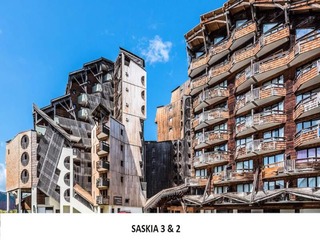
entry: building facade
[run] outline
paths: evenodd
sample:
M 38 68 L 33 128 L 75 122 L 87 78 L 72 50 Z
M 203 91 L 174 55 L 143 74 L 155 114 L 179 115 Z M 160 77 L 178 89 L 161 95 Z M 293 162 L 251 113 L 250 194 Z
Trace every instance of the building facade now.
M 190 61 L 188 72 L 190 79 L 190 96 L 192 100 L 191 128 L 192 178 L 186 180 L 185 186 L 188 190 L 181 187 L 169 190 L 148 201 L 146 205 L 146 210 L 158 207 L 168 199 L 169 203 L 163 211 L 200 212 L 320 212 L 320 159 L 320 84 L 319 71 L 320 45 L 319 24 L 320 16 L 319 1 L 306 1 L 230 0 L 220 8 L 200 16 L 200 23 L 186 34 L 187 50 Z M 177 202 L 171 201 L 174 195 Z
M 20 212 L 52 212 L 56 213 L 87 212 L 142 212 L 142 208 L 146 200 L 146 184 L 144 180 L 143 131 L 143 123 L 146 118 L 146 74 L 144 60 L 120 47 L 119 55 L 115 62 L 103 58 L 84 64 L 82 69 L 70 73 L 65 95 L 52 100 L 49 106 L 41 108 L 33 105 L 34 130 L 19 134 L 12 140 L 7 142 L 7 151 L 6 162 L 8 170 L 6 192 L 16 194 Z

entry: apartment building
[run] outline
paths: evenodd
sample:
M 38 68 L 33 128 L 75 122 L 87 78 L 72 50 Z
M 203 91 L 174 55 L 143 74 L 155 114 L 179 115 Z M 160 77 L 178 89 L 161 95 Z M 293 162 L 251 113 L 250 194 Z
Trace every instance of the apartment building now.
M 29 212 L 38 213 L 47 212 L 52 213 L 131 212 L 142 212 L 142 208 L 146 200 L 146 185 L 144 181 L 143 132 L 143 123 L 146 118 L 146 74 L 144 60 L 124 49 L 120 48 L 119 54 L 115 62 L 102 58 L 84 64 L 82 68 L 69 74 L 66 91 L 63 96 L 51 100 L 50 105 L 40 108 L 34 104 L 33 108 L 34 130 L 21 133 L 7 143 L 6 165 L 8 170 L 6 191 L 16 195 L 19 212 Z
M 190 60 L 188 71 L 190 79 L 190 96 L 192 100 L 191 128 L 192 178 L 185 178 L 185 183 L 178 188 L 164 190 L 148 201 L 145 207 L 146 212 L 157 207 L 172 212 L 320 212 L 320 126 L 320 79 L 319 75 L 320 43 L 320 16 L 319 1 L 289 0 L 272 1 L 266 0 L 230 0 L 220 8 L 204 14 L 200 18 L 200 23 L 185 34 L 188 55 Z

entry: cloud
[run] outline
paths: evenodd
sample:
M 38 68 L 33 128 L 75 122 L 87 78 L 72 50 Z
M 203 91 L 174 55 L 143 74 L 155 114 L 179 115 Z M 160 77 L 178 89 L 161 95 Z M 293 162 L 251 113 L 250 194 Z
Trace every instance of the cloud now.
M 165 41 L 165 42 L 159 37 L 161 36 L 156 35 L 153 39 L 149 40 L 149 44 L 147 48 L 148 49 L 142 49 L 141 54 L 145 57 L 147 62 L 151 64 L 159 62 L 168 62 L 170 58 L 170 52 L 172 45 L 173 44 L 169 41 Z
M 2 163 L 0 163 L 0 191 L 5 191 L 6 187 L 5 188 L 6 182 L 6 172 L 5 165 Z

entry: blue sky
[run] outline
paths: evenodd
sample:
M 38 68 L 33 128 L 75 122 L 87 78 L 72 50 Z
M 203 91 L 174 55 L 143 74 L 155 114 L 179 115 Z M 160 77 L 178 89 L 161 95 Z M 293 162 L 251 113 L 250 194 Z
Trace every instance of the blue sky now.
M 0 75 L 1 87 L 0 100 L 2 104 L 0 116 L 0 190 L 4 190 L 5 168 L 5 142 L 13 137 L 19 132 L 33 128 L 32 109 L 32 102 L 41 107 L 48 105 L 51 99 L 63 95 L 65 90 L 68 73 L 81 68 L 82 64 L 102 56 L 114 61 L 117 56 L 120 46 L 146 59 L 147 81 L 147 104 L 148 118 L 145 124 L 145 140 L 156 140 L 156 127 L 154 123 L 156 107 L 169 103 L 171 91 L 182 83 L 187 80 L 187 58 L 184 34 L 199 23 L 200 15 L 222 6 L 225 1 L 199 0 L 151 1 L 143 0 L 129 1 L 125 0 L 119 1 L 101 0 L 81 1 L 77 0 L 57 1 L 15 0 L 11 1 L 2 1 L 0 11 Z

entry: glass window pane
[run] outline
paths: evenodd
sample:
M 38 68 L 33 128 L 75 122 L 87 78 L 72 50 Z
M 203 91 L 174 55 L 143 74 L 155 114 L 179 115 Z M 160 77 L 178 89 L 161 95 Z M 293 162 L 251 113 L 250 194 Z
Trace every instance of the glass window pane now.
M 264 190 L 269 190 L 268 186 L 268 182 L 264 182 Z
M 278 23 L 265 23 L 267 24 L 263 24 L 263 33 L 265 33 L 276 26 Z
M 270 156 L 269 159 L 269 164 L 271 164 L 275 163 L 275 157 L 274 156 Z
M 246 170 L 249 169 L 249 162 L 248 161 L 244 161 L 243 164 L 244 167 L 242 167 Z
M 251 169 L 252 171 L 253 167 L 253 160 L 249 160 L 249 169 Z
M 306 35 L 312 31 L 314 29 L 310 28 L 297 28 L 296 31 L 296 39 L 298 39 Z
M 279 180 L 277 181 L 276 182 L 277 187 L 276 185 L 277 190 L 278 189 L 280 189 L 284 188 L 284 180 Z
M 269 164 L 268 157 L 264 157 L 264 165 L 268 165 Z
M 274 190 L 275 188 L 275 182 L 269 182 L 269 190 Z
M 314 177 L 310 177 L 312 178 L 308 178 L 308 187 L 315 187 L 316 185 L 316 178 Z
M 316 155 L 316 149 L 314 148 L 310 148 L 312 149 L 308 149 L 308 157 L 310 158 L 314 158 Z
M 264 139 L 271 138 L 271 132 L 265 132 L 264 135 Z
M 307 150 L 301 150 L 297 152 L 297 159 L 306 159 L 307 157 Z
M 242 162 L 238 162 L 236 165 L 236 169 L 238 170 L 242 170 L 243 169 L 242 165 L 243 167 Z
M 246 19 L 242 20 L 237 20 L 236 23 L 236 28 L 241 26 L 245 24 L 247 21 Z
M 243 192 L 243 185 L 237 185 L 237 192 Z
M 302 188 L 307 187 L 307 178 L 298 178 L 298 188 Z
M 317 150 L 317 157 L 320 158 L 320 147 L 318 147 Z
M 320 187 L 320 176 L 318 176 L 317 179 L 317 187 Z
M 309 128 L 311 125 L 312 124 L 308 121 L 306 122 L 304 122 L 303 125 L 303 129 Z
M 284 161 L 284 155 L 282 154 L 278 154 L 280 155 L 276 155 L 275 158 L 275 162 L 280 162 Z
M 249 192 L 249 184 L 244 184 L 244 192 Z
M 214 44 L 216 44 L 220 42 L 224 39 L 224 37 L 220 37 L 222 36 L 214 38 Z

